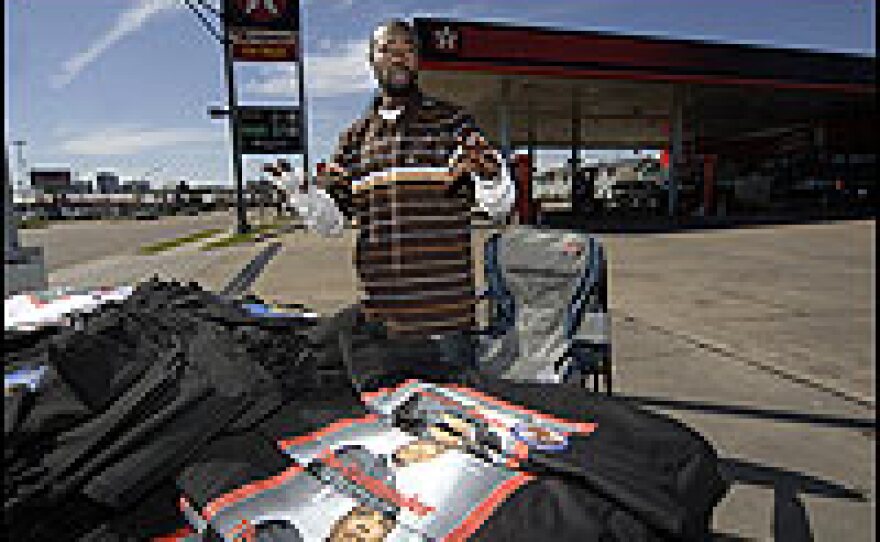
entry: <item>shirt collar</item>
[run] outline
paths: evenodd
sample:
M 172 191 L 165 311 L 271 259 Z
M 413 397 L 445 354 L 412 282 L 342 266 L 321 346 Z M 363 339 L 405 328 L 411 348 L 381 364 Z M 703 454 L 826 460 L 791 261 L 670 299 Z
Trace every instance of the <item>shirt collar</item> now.
M 378 113 L 384 120 L 389 121 L 395 120 L 399 117 L 403 110 L 402 106 L 401 108 L 395 109 L 385 109 L 379 108 Z
M 400 108 L 394 109 L 383 109 L 381 106 L 381 94 L 376 93 L 372 101 L 371 111 L 374 114 L 382 115 L 384 119 L 386 115 L 394 118 L 399 117 L 400 113 L 414 106 L 418 107 L 423 102 L 423 97 L 420 91 L 417 89 L 409 95 Z M 382 114 L 383 110 L 387 115 Z

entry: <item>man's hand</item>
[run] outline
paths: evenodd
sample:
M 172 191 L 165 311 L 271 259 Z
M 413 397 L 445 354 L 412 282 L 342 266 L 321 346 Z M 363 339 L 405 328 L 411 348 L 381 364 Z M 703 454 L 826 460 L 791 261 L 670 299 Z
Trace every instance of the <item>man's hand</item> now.
M 457 178 L 465 174 L 474 174 L 483 179 L 492 179 L 498 173 L 500 166 L 496 154 L 491 146 L 479 132 L 473 131 L 459 141 L 459 154 L 452 165 L 453 178 Z
M 323 189 L 331 188 L 340 183 L 345 177 L 345 171 L 342 167 L 335 163 L 327 163 L 324 170 L 321 174 L 316 175 L 315 182 L 316 187 Z

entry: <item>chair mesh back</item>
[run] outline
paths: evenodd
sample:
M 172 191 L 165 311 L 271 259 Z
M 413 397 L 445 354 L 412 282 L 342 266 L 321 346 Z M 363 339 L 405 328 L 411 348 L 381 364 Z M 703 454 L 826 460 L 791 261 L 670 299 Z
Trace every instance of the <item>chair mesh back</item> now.
M 495 247 L 487 247 L 487 271 L 491 290 L 492 282 L 500 283 L 513 300 L 515 312 L 514 323 L 484 342 L 481 354 L 481 365 L 489 372 L 512 380 L 558 382 L 565 376 L 562 368 L 571 348 L 572 337 L 579 332 L 585 315 L 592 313 L 595 302 L 591 297 L 595 289 L 591 285 L 590 260 L 597 255 L 595 245 L 588 235 L 565 232 L 541 231 L 526 227 L 517 227 L 509 230 L 493 241 Z M 578 252 L 571 251 L 576 247 L 581 247 Z M 499 292 L 491 292 L 496 299 Z

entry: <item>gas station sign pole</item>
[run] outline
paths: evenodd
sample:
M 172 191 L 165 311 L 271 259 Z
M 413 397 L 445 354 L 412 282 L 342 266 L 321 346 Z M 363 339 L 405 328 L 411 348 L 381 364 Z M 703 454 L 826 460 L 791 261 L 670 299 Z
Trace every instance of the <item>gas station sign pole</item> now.
M 299 90 L 299 103 L 300 137 L 302 144 L 303 168 L 303 184 L 307 186 L 311 184 L 308 139 L 308 132 L 307 111 L 305 93 L 305 65 L 304 56 L 300 55 L 298 59 Z
M 303 65 L 299 35 L 299 0 L 225 0 L 224 43 L 229 110 L 237 204 L 238 233 L 248 232 L 242 173 L 242 156 L 264 150 L 273 153 L 294 151 L 303 153 L 305 171 L 304 179 L 308 177 L 308 162 Z M 247 149 L 243 149 L 242 132 L 243 108 L 238 106 L 234 78 L 234 61 L 255 62 L 299 62 L 299 110 L 294 112 L 292 108 L 267 108 L 247 107 L 248 119 Z M 255 118 L 257 123 L 263 122 L 265 126 L 254 125 Z M 295 122 L 295 128 L 290 125 L 291 121 Z
M 242 157 L 240 152 L 239 127 L 239 118 L 235 83 L 234 78 L 234 65 L 232 51 L 232 45 L 230 37 L 230 23 L 228 19 L 224 25 L 224 44 L 225 66 L 228 93 L 227 100 L 229 111 L 229 122 L 232 147 L 233 172 L 235 185 L 236 199 L 237 233 L 242 234 L 249 232 L 247 220 L 247 210 L 244 200 L 244 194 L 242 168 Z M 225 13 L 230 14 L 228 5 Z

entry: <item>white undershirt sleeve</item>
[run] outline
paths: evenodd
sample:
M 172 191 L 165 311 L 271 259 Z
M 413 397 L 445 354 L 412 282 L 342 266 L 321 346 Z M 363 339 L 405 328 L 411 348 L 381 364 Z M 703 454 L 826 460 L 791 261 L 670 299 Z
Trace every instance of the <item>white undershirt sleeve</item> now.
M 344 231 L 345 220 L 333 199 L 323 189 L 310 187 L 308 191 L 292 192 L 289 198 L 289 202 L 303 219 L 309 229 L 325 236 L 337 237 L 342 235 Z
M 289 206 L 294 209 L 304 221 L 308 229 L 325 236 L 337 237 L 344 233 L 345 219 L 334 201 L 325 190 L 310 185 L 306 191 L 301 190 L 295 184 L 276 182 L 287 196 Z
M 492 180 L 483 180 L 477 174 L 472 174 L 475 185 L 475 198 L 481 209 L 489 215 L 493 220 L 497 220 L 509 213 L 515 200 L 515 186 L 510 176 L 507 164 L 497 151 L 493 151 L 500 165 L 500 173 Z

